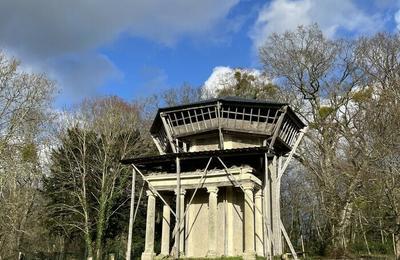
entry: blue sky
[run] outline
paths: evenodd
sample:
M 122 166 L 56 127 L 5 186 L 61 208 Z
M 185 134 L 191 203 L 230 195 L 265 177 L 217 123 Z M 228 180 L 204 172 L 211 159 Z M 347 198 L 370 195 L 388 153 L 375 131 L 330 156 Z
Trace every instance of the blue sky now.
M 257 66 L 257 58 L 252 56 L 252 42 L 248 35 L 248 29 L 254 22 L 256 15 L 254 8 L 256 1 L 241 3 L 234 7 L 227 16 L 228 20 L 237 18 L 241 14 L 239 27 L 231 31 L 223 31 L 224 24 L 220 25 L 221 29 L 207 35 L 191 36 L 184 36 L 171 44 L 160 43 L 152 40 L 123 35 L 111 45 L 98 50 L 115 62 L 123 76 L 107 83 L 101 91 L 108 94 L 115 93 L 117 85 L 119 95 L 130 98 L 138 96 L 143 96 L 155 93 L 160 90 L 181 85 L 185 82 L 199 87 L 210 75 L 214 67 L 218 66 L 245 67 Z M 257 6 L 261 6 L 261 0 Z
M 219 66 L 261 69 L 256 50 L 271 33 L 293 29 L 302 24 L 318 23 L 326 36 L 332 38 L 368 35 L 381 31 L 394 32 L 400 28 L 400 0 L 273 0 L 269 1 L 249 0 L 172 0 L 168 1 L 160 0 L 135 1 L 131 0 L 59 0 L 1 0 L 0 5 L 0 48 L 10 56 L 14 56 L 22 60 L 24 69 L 47 74 L 56 81 L 60 91 L 55 103 L 56 107 L 68 106 L 78 102 L 84 98 L 105 95 L 117 95 L 129 100 L 140 98 L 159 92 L 164 89 L 180 86 L 184 82 L 200 87 Z

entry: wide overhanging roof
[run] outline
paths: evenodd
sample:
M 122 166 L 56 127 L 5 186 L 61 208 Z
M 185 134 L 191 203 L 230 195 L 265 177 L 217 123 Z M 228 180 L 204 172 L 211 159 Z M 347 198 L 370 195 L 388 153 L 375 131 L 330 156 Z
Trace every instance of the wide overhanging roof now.
M 150 130 L 151 133 L 154 133 L 161 123 L 160 114 L 162 112 L 166 112 L 179 110 L 194 107 L 213 104 L 219 102 L 229 104 L 233 104 L 247 106 L 272 107 L 282 107 L 289 104 L 284 102 L 280 102 L 268 100 L 263 100 L 249 99 L 237 97 L 233 97 L 227 96 L 229 97 L 222 97 L 204 100 L 196 102 L 186 104 L 182 105 L 159 108 Z M 302 121 L 294 112 L 289 106 L 288 108 L 288 113 L 291 118 L 301 127 L 299 128 L 306 126 Z
M 243 98 L 239 97 L 227 96 L 228 97 L 223 97 L 208 99 L 181 105 L 165 107 L 158 110 L 160 112 L 172 110 L 177 110 L 190 107 L 199 105 L 203 105 L 217 102 L 218 101 L 222 101 L 236 103 L 249 104 L 270 105 L 274 105 L 279 106 L 288 105 L 288 103 L 269 100 L 260 100 Z
M 189 160 L 204 159 L 212 157 L 219 157 L 223 158 L 239 156 L 249 156 L 264 155 L 266 152 L 268 157 L 272 157 L 274 155 L 270 152 L 268 147 L 249 147 L 247 148 L 242 148 L 219 150 L 200 151 L 194 152 L 172 153 L 161 155 L 141 157 L 122 159 L 121 162 L 123 164 L 133 164 L 144 167 L 151 165 L 156 165 L 162 163 L 174 163 L 177 157 L 181 160 Z

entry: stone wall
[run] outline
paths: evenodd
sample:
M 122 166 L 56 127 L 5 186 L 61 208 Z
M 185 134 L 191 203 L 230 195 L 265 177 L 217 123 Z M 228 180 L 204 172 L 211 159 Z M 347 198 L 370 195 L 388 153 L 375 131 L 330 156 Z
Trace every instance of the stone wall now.
M 232 134 L 224 134 L 224 149 L 244 148 L 253 147 L 257 147 L 262 146 L 263 138 L 255 136 L 244 135 Z M 198 137 L 192 139 L 189 145 L 189 152 L 202 151 L 215 150 L 219 150 L 219 139 L 217 135 L 208 135 L 210 136 Z
M 231 187 L 221 187 L 218 192 L 217 237 L 217 256 L 237 256 L 243 254 L 243 193 L 240 189 Z M 185 255 L 188 257 L 206 257 L 208 252 L 208 193 L 204 190 L 199 190 L 196 195 L 192 203 L 189 207 L 188 214 L 186 218 L 186 225 L 185 244 L 187 245 Z M 188 199 L 192 196 L 188 193 Z

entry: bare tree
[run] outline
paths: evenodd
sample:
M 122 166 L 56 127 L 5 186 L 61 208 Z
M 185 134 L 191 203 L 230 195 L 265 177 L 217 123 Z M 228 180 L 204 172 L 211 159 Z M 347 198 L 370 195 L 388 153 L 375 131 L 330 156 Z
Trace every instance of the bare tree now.
M 273 34 L 260 49 L 260 56 L 266 71 L 270 76 L 275 77 L 278 83 L 284 88 L 302 101 L 298 102 L 303 107 L 297 107 L 303 118 L 312 127 L 301 155 L 300 160 L 314 176 L 317 193 L 324 219 L 326 233 L 322 240 L 346 247 L 346 230 L 350 224 L 356 193 L 360 183 L 363 171 L 366 166 L 364 161 L 360 159 L 365 147 L 363 140 L 359 137 L 357 128 L 351 120 L 360 111 L 352 105 L 352 93 L 362 90 L 364 77 L 363 71 L 356 66 L 356 55 L 354 42 L 326 39 L 316 24 L 308 27 L 301 26 L 295 31 L 282 34 Z
M 48 112 L 54 89 L 54 83 L 44 75 L 24 72 L 19 66 L 20 62 L 12 58 L 7 58 L 5 54 L 0 51 L 0 209 L 0 256 L 6 256 L 23 250 L 22 242 L 29 240 L 34 241 L 41 231 L 38 224 L 43 202 L 37 189 L 40 185 L 40 180 L 43 175 L 43 161 L 40 155 L 44 144 L 43 131 L 49 118 Z
M 201 98 L 201 89 L 198 87 L 194 87 L 188 84 L 189 83 L 184 83 L 183 85 L 177 88 L 171 88 L 163 92 L 160 96 L 162 100 L 161 101 L 167 106 L 173 106 L 186 104 L 199 101 Z
M 49 208 L 55 220 L 54 226 L 64 229 L 68 232 L 79 231 L 84 239 L 89 258 L 101 259 L 106 231 L 109 227 L 110 219 L 115 216 L 127 201 L 127 188 L 129 187 L 130 171 L 118 162 L 123 158 L 130 157 L 136 155 L 142 155 L 151 150 L 148 142 L 144 141 L 140 132 L 141 126 L 138 108 L 134 105 L 130 105 L 118 98 L 112 97 L 104 99 L 85 101 L 75 113 L 71 125 L 67 125 L 60 133 L 61 145 L 53 150 L 51 174 L 47 180 L 47 191 L 51 200 Z
M 365 134 L 369 144 L 370 154 L 370 177 L 373 181 L 369 183 L 366 197 L 376 205 L 380 205 L 380 210 L 375 209 L 376 214 L 385 225 L 388 232 L 393 233 L 395 237 L 397 251 L 396 256 L 400 259 L 400 160 L 400 136 L 399 132 L 400 126 L 400 34 L 391 35 L 387 33 L 380 33 L 370 38 L 361 38 L 358 43 L 359 65 L 366 73 L 369 79 L 371 87 L 371 93 L 367 102 L 363 102 L 362 106 L 365 111 L 365 115 L 363 119 L 365 126 L 366 124 Z

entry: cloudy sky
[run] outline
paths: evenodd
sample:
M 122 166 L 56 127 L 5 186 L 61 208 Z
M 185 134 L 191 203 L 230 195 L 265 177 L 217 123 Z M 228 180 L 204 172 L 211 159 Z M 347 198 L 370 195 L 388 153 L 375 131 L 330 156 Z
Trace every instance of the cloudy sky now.
M 68 106 L 87 97 L 110 94 L 118 95 L 128 100 L 146 96 L 162 89 L 178 86 L 185 82 L 198 86 L 203 84 L 218 67 L 230 67 L 259 68 L 256 49 L 272 32 L 282 32 L 302 24 L 318 23 L 327 36 L 333 38 L 372 34 L 382 30 L 393 32 L 400 29 L 400 0 L 273 0 L 269 1 L 249 0 L 141 0 L 0 0 L 0 48 L 6 53 L 22 60 L 24 69 L 37 72 L 44 72 L 57 81 L 60 91 L 55 106 Z

